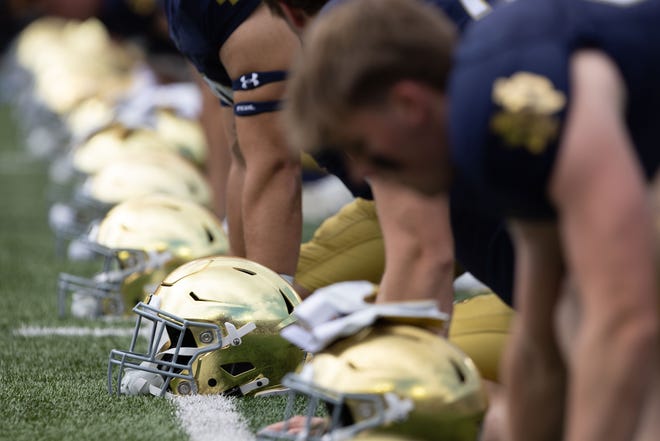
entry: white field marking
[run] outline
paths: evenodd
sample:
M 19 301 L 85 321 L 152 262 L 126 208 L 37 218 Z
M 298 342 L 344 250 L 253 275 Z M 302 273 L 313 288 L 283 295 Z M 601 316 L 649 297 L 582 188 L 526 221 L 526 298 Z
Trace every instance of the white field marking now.
M 135 328 L 99 328 L 77 327 L 56 327 L 26 326 L 24 325 L 19 328 L 14 330 L 13 334 L 18 336 L 31 337 L 65 336 L 84 337 L 90 336 L 95 337 L 115 337 L 132 336 Z
M 255 436 L 249 429 L 244 418 L 236 409 L 234 398 L 217 395 L 194 395 L 190 396 L 170 396 L 176 407 L 176 416 L 180 424 L 189 437 L 189 441 L 255 441 Z

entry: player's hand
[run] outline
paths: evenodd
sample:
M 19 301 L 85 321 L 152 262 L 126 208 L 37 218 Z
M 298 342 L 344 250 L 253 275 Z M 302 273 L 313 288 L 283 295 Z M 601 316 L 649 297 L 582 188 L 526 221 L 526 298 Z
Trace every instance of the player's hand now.
M 306 431 L 308 418 L 299 414 L 285 421 L 278 422 L 265 427 L 258 432 L 261 433 L 273 433 L 297 435 Z M 317 417 L 313 417 L 309 419 L 310 427 L 307 435 L 315 436 L 319 436 L 325 433 L 328 427 L 329 422 L 327 418 Z

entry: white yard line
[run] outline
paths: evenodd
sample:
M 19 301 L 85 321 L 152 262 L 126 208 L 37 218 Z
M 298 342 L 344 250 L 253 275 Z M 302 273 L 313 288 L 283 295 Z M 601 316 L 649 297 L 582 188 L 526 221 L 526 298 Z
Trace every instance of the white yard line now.
M 235 408 L 235 398 L 226 397 L 218 395 L 197 395 L 195 396 L 174 396 L 170 398 L 176 406 L 176 415 L 181 425 L 189 437 L 189 441 L 255 441 L 255 436 L 249 429 L 243 416 Z
M 187 434 L 190 441 L 255 441 L 255 436 L 249 429 L 244 418 L 236 409 L 235 398 L 225 397 L 218 395 L 197 395 L 195 396 L 169 396 L 176 408 L 176 416 L 181 426 Z M 24 325 L 12 331 L 14 335 L 28 337 L 43 337 L 60 336 L 71 337 L 86 336 L 99 337 L 122 336 L 132 336 L 134 328 L 115 328 L 61 327 L 29 326 Z
M 134 328 L 102 328 L 74 327 L 70 326 L 66 327 L 54 327 L 32 326 L 23 326 L 14 330 L 13 334 L 18 336 L 31 337 L 62 336 L 91 336 L 96 337 L 133 336 Z

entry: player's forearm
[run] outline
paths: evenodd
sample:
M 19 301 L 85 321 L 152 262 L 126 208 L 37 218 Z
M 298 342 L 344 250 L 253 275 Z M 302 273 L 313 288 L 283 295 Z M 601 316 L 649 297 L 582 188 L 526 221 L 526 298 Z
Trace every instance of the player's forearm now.
M 445 195 L 433 196 L 423 196 L 403 186 L 374 178 L 370 181 L 375 198 L 376 206 L 385 246 L 386 264 L 380 287 L 378 301 L 383 302 L 429 299 L 436 301 L 440 310 L 451 314 L 453 308 L 454 246 L 450 224 L 448 199 Z
M 224 219 L 226 215 L 228 176 L 231 162 L 231 156 L 227 144 L 226 138 L 220 124 L 205 127 L 205 132 L 208 146 L 207 177 L 213 191 L 214 199 L 214 211 L 219 218 Z
M 571 367 L 571 387 L 568 403 L 567 441 L 629 441 L 634 439 L 639 415 L 644 404 L 645 390 L 651 382 L 650 370 L 658 345 L 658 307 L 653 226 L 647 205 L 647 193 L 633 181 L 611 171 L 607 178 L 617 179 L 617 185 L 622 187 L 621 193 L 609 192 L 610 204 L 594 195 L 590 199 L 600 210 L 592 212 L 589 218 L 568 213 L 564 216 L 565 246 L 573 263 L 577 286 L 579 291 L 582 316 L 575 342 Z
M 554 311 L 562 291 L 562 285 L 565 275 L 556 226 L 549 222 L 510 221 L 509 227 L 514 239 L 516 256 L 515 281 L 515 300 L 518 313 L 514 324 L 506 353 L 504 370 L 512 441 L 556 441 L 562 438 L 566 372 L 556 337 Z
M 302 224 L 300 169 L 296 162 L 281 163 L 278 167 L 257 167 L 250 169 L 245 181 L 243 195 L 243 224 L 247 257 L 260 263 L 281 274 L 294 275 L 296 268 L 301 238 Z
M 542 345 L 532 339 L 518 326 L 514 326 L 507 350 L 505 375 L 508 408 L 510 420 L 511 441 L 556 441 L 561 439 L 566 374 L 557 349 L 553 350 L 546 344 Z
M 608 322 L 603 320 L 594 323 L 587 317 L 578 336 L 575 352 L 574 368 L 571 372 L 574 379 L 569 401 L 570 417 L 568 424 L 566 441 L 593 441 L 606 439 L 610 441 L 629 441 L 633 439 L 637 422 L 644 402 L 644 395 L 650 383 L 658 344 L 657 335 L 657 323 L 655 310 L 648 313 L 634 317 L 623 315 Z

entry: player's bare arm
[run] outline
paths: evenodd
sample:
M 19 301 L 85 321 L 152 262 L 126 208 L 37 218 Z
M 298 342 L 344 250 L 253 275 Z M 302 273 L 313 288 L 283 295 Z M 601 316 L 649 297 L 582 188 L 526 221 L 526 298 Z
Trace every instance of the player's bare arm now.
M 517 441 L 528 440 L 549 441 L 561 439 L 562 421 L 565 381 L 565 370 L 554 331 L 553 311 L 559 298 L 563 269 L 556 227 L 550 223 L 536 223 L 511 221 L 511 229 L 516 253 L 515 298 L 517 317 L 514 323 L 505 358 L 505 384 L 507 389 L 511 428 L 511 439 Z M 518 380 L 525 377 L 524 383 Z
M 197 71 L 191 66 L 192 74 L 199 88 L 202 99 L 202 108 L 199 119 L 207 140 L 209 159 L 206 166 L 206 173 L 214 193 L 214 211 L 220 219 L 224 219 L 226 214 L 226 191 L 229 169 L 231 161 L 231 155 L 224 125 L 218 122 L 222 121 L 221 106 L 218 99 L 205 84 Z
M 241 203 L 243 233 L 247 257 L 263 264 L 280 273 L 292 275 L 295 271 L 301 234 L 300 179 L 299 154 L 294 154 L 285 141 L 282 131 L 278 112 L 267 112 L 248 116 L 236 116 L 235 122 L 238 145 L 246 166 Z M 232 78 L 238 78 L 244 74 L 253 72 L 286 71 L 300 43 L 284 22 L 270 13 L 265 6 L 261 6 L 235 31 L 220 50 L 220 57 Z M 280 81 L 247 91 L 235 91 L 234 102 L 268 102 L 280 100 L 286 84 Z
M 239 148 L 237 138 L 232 107 L 222 107 L 220 112 L 230 156 L 230 161 L 227 179 L 226 198 L 226 219 L 228 227 L 228 234 L 231 254 L 237 256 L 242 257 L 246 256 L 245 240 L 243 230 L 242 198 L 245 175 L 245 162 Z
M 370 182 L 375 197 L 380 226 L 383 232 L 386 257 L 386 266 L 380 286 L 378 302 L 388 302 L 415 299 L 436 299 L 439 309 L 450 314 L 453 308 L 454 247 L 449 218 L 449 205 L 447 195 L 427 196 L 393 182 L 372 178 Z
M 624 114 L 625 90 L 617 68 L 607 56 L 594 50 L 575 53 L 571 60 L 571 77 L 573 85 L 573 101 L 562 147 L 551 183 L 551 196 L 559 210 L 559 226 L 565 257 L 573 270 L 581 308 L 581 324 L 574 339 L 570 371 L 572 382 L 567 404 L 566 441 L 632 440 L 643 404 L 645 392 L 650 381 L 657 344 L 658 320 L 657 285 L 655 271 L 651 213 L 646 184 L 625 127 Z

